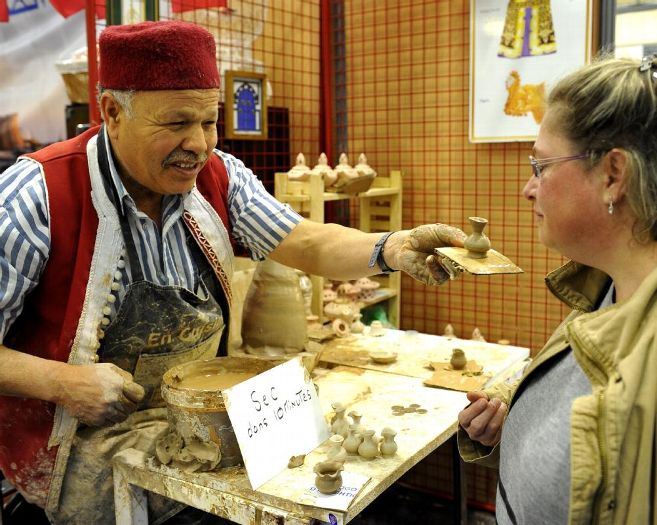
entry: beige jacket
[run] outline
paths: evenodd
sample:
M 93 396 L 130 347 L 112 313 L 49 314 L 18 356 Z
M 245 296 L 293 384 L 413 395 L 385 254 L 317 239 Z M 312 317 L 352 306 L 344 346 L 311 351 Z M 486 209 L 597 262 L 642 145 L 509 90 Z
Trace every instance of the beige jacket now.
M 492 397 L 497 397 L 511 406 L 516 388 L 555 355 L 571 347 L 575 357 L 592 384 L 592 394 L 574 399 L 571 415 L 571 478 L 569 523 L 632 524 L 657 524 L 657 270 L 653 271 L 629 300 L 597 311 L 591 311 L 610 278 L 599 271 L 571 262 L 551 273 L 546 279 L 547 286 L 560 300 L 573 308 L 573 312 L 559 326 L 518 383 L 514 385 L 501 385 L 487 392 Z M 464 460 L 497 467 L 499 447 L 490 448 L 470 440 L 463 429 L 458 429 L 459 450 Z

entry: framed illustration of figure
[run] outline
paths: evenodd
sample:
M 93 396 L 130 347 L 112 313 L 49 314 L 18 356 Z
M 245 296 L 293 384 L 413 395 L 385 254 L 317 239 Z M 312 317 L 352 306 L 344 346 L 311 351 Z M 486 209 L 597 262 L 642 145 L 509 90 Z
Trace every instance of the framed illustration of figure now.
M 265 74 L 242 71 L 225 71 L 225 137 L 233 139 L 267 139 L 267 112 L 266 89 L 267 83 Z
M 469 137 L 471 142 L 494 142 L 531 141 L 535 139 L 545 110 L 545 101 L 550 88 L 559 78 L 590 61 L 592 49 L 592 0 L 471 0 L 470 39 L 470 60 Z

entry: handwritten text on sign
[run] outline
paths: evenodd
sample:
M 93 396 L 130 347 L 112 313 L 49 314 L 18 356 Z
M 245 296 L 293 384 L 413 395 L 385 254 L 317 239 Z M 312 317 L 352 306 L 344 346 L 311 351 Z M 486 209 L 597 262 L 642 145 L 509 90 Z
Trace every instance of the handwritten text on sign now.
M 314 385 L 308 376 L 300 358 L 296 358 L 223 391 L 227 411 L 240 448 L 251 485 L 255 489 L 286 468 L 291 456 L 308 453 L 329 437 L 329 432 Z

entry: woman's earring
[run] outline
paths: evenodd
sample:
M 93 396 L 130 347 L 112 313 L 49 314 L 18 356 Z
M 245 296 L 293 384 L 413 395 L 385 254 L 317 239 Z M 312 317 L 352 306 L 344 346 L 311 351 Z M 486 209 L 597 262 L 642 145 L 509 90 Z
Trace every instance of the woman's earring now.
M 614 210 L 613 200 L 610 199 L 608 207 L 608 214 L 613 216 Z

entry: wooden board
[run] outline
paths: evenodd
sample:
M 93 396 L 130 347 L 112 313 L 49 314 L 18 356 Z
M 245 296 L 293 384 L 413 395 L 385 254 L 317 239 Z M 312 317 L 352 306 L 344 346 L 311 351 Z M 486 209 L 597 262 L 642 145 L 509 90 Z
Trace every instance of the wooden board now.
M 468 359 L 474 360 L 483 367 L 483 372 L 488 378 L 486 384 L 490 384 L 498 379 L 501 373 L 511 366 L 530 357 L 528 348 L 425 334 L 388 329 L 383 337 L 372 337 L 368 335 L 353 335 L 347 338 L 335 339 L 326 343 L 319 359 L 321 365 L 326 366 L 343 365 L 425 379 L 431 378 L 435 374 L 429 363 L 436 362 L 448 363 L 454 348 L 460 348 L 464 350 Z M 397 360 L 389 364 L 379 364 L 372 361 L 368 354 L 373 351 L 392 351 L 398 354 Z

